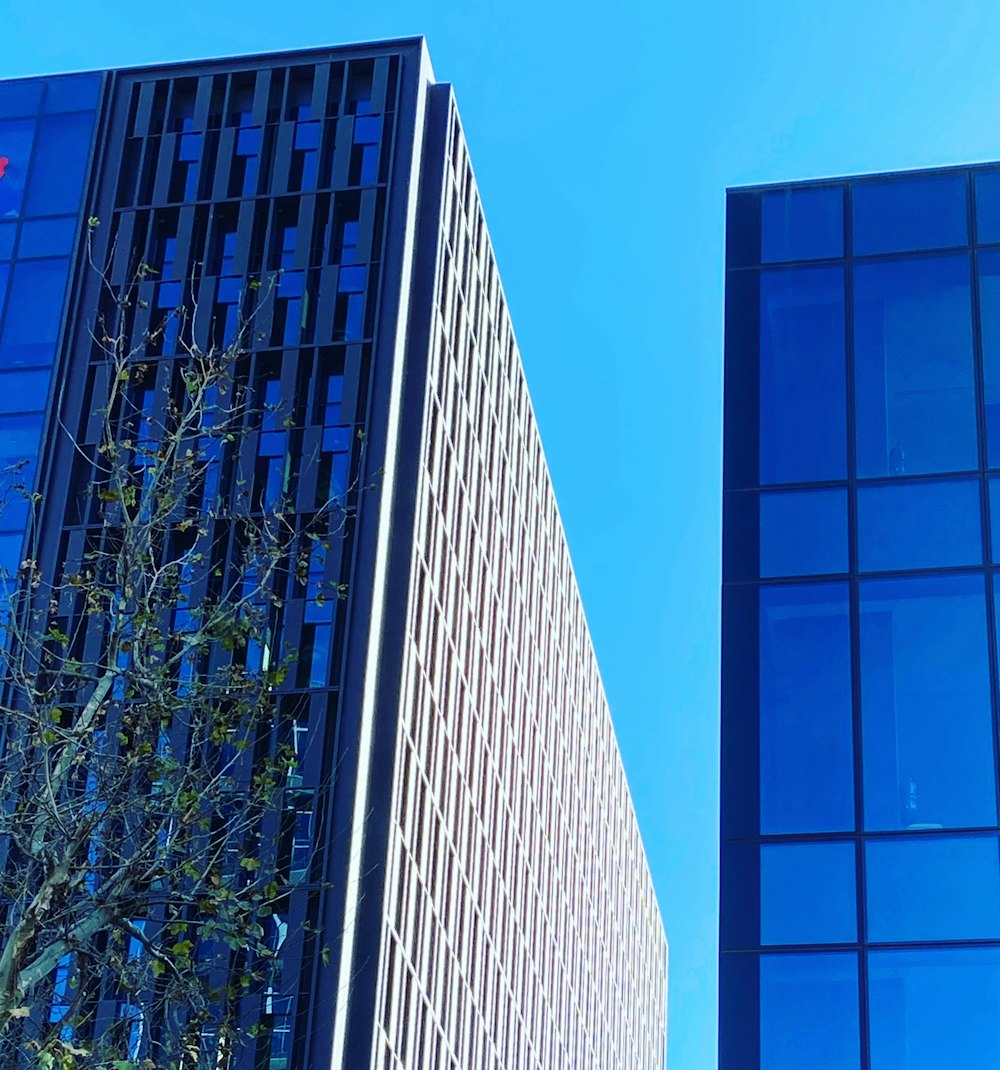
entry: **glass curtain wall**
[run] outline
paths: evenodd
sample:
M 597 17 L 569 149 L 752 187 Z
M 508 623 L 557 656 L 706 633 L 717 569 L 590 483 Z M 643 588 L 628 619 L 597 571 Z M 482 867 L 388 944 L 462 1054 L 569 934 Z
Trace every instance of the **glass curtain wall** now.
M 721 1070 L 907 1070 L 996 1070 L 1000 1059 L 1000 843 L 998 835 L 997 625 L 1000 549 L 1000 166 L 730 192 L 728 226 L 723 723 Z

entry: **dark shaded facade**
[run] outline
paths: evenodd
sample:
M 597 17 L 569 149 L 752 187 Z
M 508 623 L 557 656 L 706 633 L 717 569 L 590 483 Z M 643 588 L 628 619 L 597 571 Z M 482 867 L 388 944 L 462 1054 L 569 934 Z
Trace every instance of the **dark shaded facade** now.
M 948 1065 L 985 1069 L 1000 1062 L 1000 839 L 998 835 L 997 612 L 1000 506 L 1000 168 L 989 166 L 731 190 L 728 195 L 726 318 L 722 757 L 722 865 L 720 1066 L 726 1070 L 813 1068 L 817 1070 L 923 1070 Z
M 348 497 L 350 522 L 324 563 L 324 581 L 346 586 L 345 601 L 321 601 L 296 584 L 272 624 L 274 644 L 298 652 L 280 703 L 301 760 L 281 819 L 281 865 L 289 890 L 287 913 L 275 919 L 276 980 L 246 1003 L 246 1020 L 266 1026 L 257 1045 L 236 1058 L 248 1070 L 318 1067 L 661 1067 L 664 1047 L 667 949 L 450 86 L 435 84 L 422 40 L 417 40 L 0 84 L 0 373 L 0 438 L 5 454 L 44 495 L 37 556 L 46 573 L 76 561 L 104 534 L 88 491 L 109 366 L 91 331 L 111 325 L 145 356 L 132 404 L 153 417 L 177 384 L 175 325 L 148 342 L 148 329 L 179 305 L 200 309 L 190 328 L 201 347 L 228 339 L 241 316 L 255 316 L 243 374 L 264 417 L 220 468 L 213 489 L 221 502 L 244 487 L 260 510 L 290 495 L 301 524 L 336 492 Z M 12 574 L 23 554 L 24 515 L 0 516 L 0 563 Z M 142 263 L 150 268 L 134 306 L 109 305 L 102 275 L 120 287 Z M 261 280 L 269 299 L 255 304 L 248 280 Z

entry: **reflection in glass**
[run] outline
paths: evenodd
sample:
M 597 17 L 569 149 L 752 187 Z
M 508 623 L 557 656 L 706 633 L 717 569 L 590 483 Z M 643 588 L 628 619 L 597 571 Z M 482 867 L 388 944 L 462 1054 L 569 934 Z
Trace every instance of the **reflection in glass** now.
M 810 944 L 855 942 L 857 933 L 857 912 L 854 844 L 850 842 L 761 845 L 760 859 L 761 907 L 761 944 Z
M 35 119 L 0 120 L 0 220 L 17 218 L 21 212 L 27 174 L 35 132 Z
M 760 344 L 760 427 L 759 460 L 761 484 L 841 479 L 846 476 L 844 277 L 841 267 L 812 267 L 779 271 L 764 271 L 761 276 Z
M 927 481 L 919 480 L 896 484 L 880 484 L 858 487 L 858 543 L 859 567 L 864 571 L 874 571 L 981 564 L 983 560 L 979 484 L 976 480 Z
M 968 470 L 978 467 L 972 343 L 971 304 L 968 257 L 963 255 L 861 263 L 855 267 L 855 378 L 858 474 L 863 477 Z
M 842 186 L 823 186 L 770 191 L 761 194 L 761 262 L 766 263 L 843 256 L 844 220 L 843 213 L 844 195 Z
M 956 835 L 948 836 L 912 836 L 901 838 L 869 840 L 866 845 L 867 915 L 869 940 L 892 942 L 999 938 L 1000 934 L 1000 856 L 997 835 Z
M 986 616 L 982 576 L 975 574 L 864 582 L 860 588 L 860 638 L 865 821 L 867 828 L 889 830 L 987 826 L 996 823 L 992 724 L 986 642 Z
M 871 952 L 869 956 L 869 999 L 871 1070 L 997 1070 L 1000 1058 L 1000 947 Z
M 846 583 L 764 587 L 760 591 L 760 828 L 766 834 L 851 830 L 854 826 L 853 756 L 848 593 Z
M 803 491 L 765 492 L 759 496 L 760 524 L 760 577 L 770 577 L 846 572 L 848 568 L 847 523 L 847 493 L 845 488 Z
M 0 504 L 0 530 L 10 530 L 23 531 L 29 515 L 27 495 L 32 491 L 43 418 L 41 414 L 0 416 Z
M 856 1070 L 860 1067 L 860 1036 L 857 956 L 853 953 L 831 952 L 810 954 L 763 954 L 760 959 L 760 1067 L 764 1070 Z
M 76 213 L 80 206 L 94 122 L 93 112 L 83 112 L 49 116 L 43 119 L 39 127 L 38 142 L 32 162 L 31 177 L 26 214 L 35 216 Z
M 852 191 L 853 252 L 857 255 L 953 247 L 967 244 L 966 174 L 961 171 L 946 174 L 914 175 L 854 183 Z

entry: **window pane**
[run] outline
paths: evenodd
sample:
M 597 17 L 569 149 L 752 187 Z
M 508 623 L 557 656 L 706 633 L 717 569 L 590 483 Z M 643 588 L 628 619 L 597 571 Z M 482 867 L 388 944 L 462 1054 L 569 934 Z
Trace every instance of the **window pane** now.
M 848 943 L 856 940 L 857 920 L 854 843 L 809 843 L 805 844 L 770 844 L 761 846 L 761 944 L 797 944 Z
M 852 189 L 853 246 L 855 255 L 951 247 L 967 244 L 966 174 L 961 171 L 947 174 L 912 176 L 856 183 Z
M 0 120 L 0 219 L 16 218 L 20 215 L 28 166 L 35 134 L 36 123 L 33 119 L 11 120 Z
M 968 257 L 962 255 L 867 263 L 855 267 L 855 357 L 858 473 L 861 477 L 966 470 L 978 467 Z
M 859 568 L 870 571 L 978 564 L 983 561 L 979 483 L 975 479 L 943 482 L 911 481 L 904 483 L 858 487 L 858 542 Z
M 866 845 L 866 867 L 868 936 L 871 941 L 911 941 L 1000 938 L 1000 852 L 996 835 L 982 836 L 914 836 L 903 839 L 870 840 Z
M 762 833 L 842 831 L 854 828 L 853 750 L 848 595 L 846 583 L 765 587 L 760 590 L 760 820 Z
M 71 252 L 77 228 L 77 216 L 67 216 L 58 218 L 30 221 L 22 224 L 21 236 L 18 248 L 18 257 L 22 258 L 67 255 Z
M 43 418 L 41 414 L 0 416 L 0 530 L 23 530 L 28 518 L 29 509 L 26 494 L 33 488 L 37 454 Z
M 0 374 L 0 413 L 29 412 L 39 412 L 45 409 L 51 372 L 48 368 L 36 370 L 19 370 Z
M 996 823 L 992 725 L 986 643 L 986 619 L 981 576 L 964 576 L 869 581 L 861 584 L 860 631 L 865 814 L 866 828 L 879 829 L 974 827 Z
M 75 111 L 92 108 L 96 106 L 100 83 L 100 74 L 87 74 L 60 76 L 48 80 L 45 102 L 45 111 L 49 113 Z
M 1000 242 L 1000 169 L 976 173 L 975 180 L 977 231 L 977 238 L 980 243 L 989 243 Z
M 871 1070 L 996 1070 L 1000 1060 L 1000 948 L 945 949 L 871 952 L 869 956 L 869 999 Z
M 763 263 L 843 256 L 843 209 L 844 197 L 842 187 L 818 187 L 766 192 L 761 196 L 761 259 Z
M 852 953 L 833 953 L 811 954 L 764 954 L 760 960 L 760 1067 L 764 1070 L 853 1070 L 860 1068 L 860 1036 L 857 956 Z M 900 1063 L 893 1070 L 901 1070 Z
M 17 230 L 17 224 L 13 222 L 0 223 L 0 260 L 9 260 L 13 255 Z
M 51 364 L 54 358 L 55 347 L 62 316 L 63 298 L 68 270 L 68 259 L 60 259 L 16 262 L 13 269 L 8 308 L 0 338 L 0 367 Z
M 11 582 L 15 577 L 21 561 L 21 553 L 24 536 L 23 531 L 12 534 L 0 534 L 0 592 L 9 591 L 11 587 Z
M 978 254 L 978 266 L 983 360 L 986 428 L 988 461 L 989 467 L 1000 467 L 1000 250 L 987 250 Z
M 32 165 L 26 213 L 30 215 L 51 215 L 77 212 L 80 204 L 88 159 L 94 118 L 91 112 L 53 116 L 43 119 L 39 128 L 38 143 Z
M 759 497 L 760 513 L 760 576 L 769 577 L 844 572 L 848 569 L 847 525 L 847 491 L 842 488 L 824 490 L 763 493 Z
M 844 278 L 840 267 L 819 267 L 761 273 L 760 373 L 760 483 L 800 482 L 846 478 Z
M 38 112 L 41 102 L 43 83 L 39 81 L 24 81 L 19 80 L 0 83 L 0 119 L 34 115 Z

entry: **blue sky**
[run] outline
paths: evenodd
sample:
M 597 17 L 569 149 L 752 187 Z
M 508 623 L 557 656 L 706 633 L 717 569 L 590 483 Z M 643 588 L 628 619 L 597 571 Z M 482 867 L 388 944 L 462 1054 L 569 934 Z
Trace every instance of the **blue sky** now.
M 424 33 L 439 77 L 454 83 L 664 914 L 671 946 L 670 1070 L 709 1070 L 716 1065 L 717 746 L 723 214 L 726 185 L 1000 158 L 1000 6 L 989 0 L 846 0 L 825 4 L 799 0 L 598 3 L 543 0 L 380 0 L 376 3 L 255 0 L 105 0 L 99 5 L 61 0 L 0 0 L 1 76 L 170 60 Z

